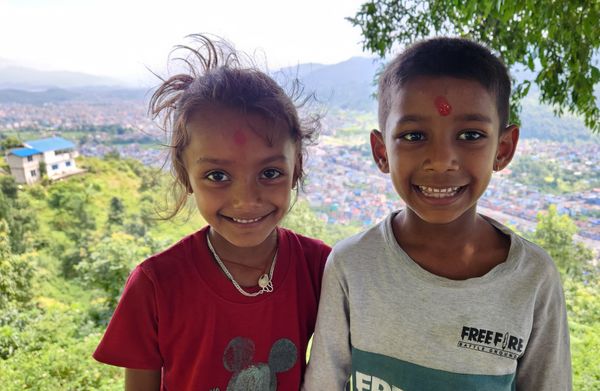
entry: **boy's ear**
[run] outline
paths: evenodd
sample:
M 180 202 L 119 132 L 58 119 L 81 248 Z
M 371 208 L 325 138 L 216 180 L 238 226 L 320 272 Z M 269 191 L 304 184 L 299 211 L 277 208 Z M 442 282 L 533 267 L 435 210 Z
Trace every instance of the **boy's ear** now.
M 387 157 L 387 153 L 384 141 L 384 136 L 379 130 L 373 129 L 370 135 L 370 139 L 371 147 L 373 158 L 380 171 L 384 173 L 389 173 L 389 166 Z
M 494 165 L 494 171 L 500 171 L 506 167 L 511 161 L 515 153 L 519 138 L 519 129 L 517 125 L 511 125 L 504 129 L 500 137 L 496 155 L 496 159 Z

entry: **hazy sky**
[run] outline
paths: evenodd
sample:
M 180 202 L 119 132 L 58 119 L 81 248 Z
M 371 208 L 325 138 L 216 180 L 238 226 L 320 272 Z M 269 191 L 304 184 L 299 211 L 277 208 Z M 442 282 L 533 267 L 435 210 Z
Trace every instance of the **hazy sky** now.
M 237 1 L 213 0 L 0 0 L 0 58 L 39 68 L 69 70 L 129 79 L 143 79 L 142 75 L 146 74 L 145 65 L 155 69 L 164 67 L 168 53 L 174 44 L 184 43 L 183 37 L 191 33 L 204 32 L 216 34 L 228 39 L 239 49 L 251 52 L 258 50 L 262 51 L 270 69 L 313 61 L 328 64 L 339 62 L 353 56 L 369 56 L 362 52 L 360 31 L 343 18 L 355 14 L 363 0 L 243 0 Z

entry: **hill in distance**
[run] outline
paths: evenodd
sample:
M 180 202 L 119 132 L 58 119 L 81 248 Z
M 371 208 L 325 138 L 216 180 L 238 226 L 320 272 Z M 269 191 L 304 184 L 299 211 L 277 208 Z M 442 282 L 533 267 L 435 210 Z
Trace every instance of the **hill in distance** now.
M 42 104 L 48 102 L 57 102 L 73 100 L 90 101 L 108 100 L 112 99 L 144 101 L 152 94 L 149 88 L 128 88 L 121 82 L 106 78 L 71 72 L 53 72 L 39 71 L 23 67 L 18 67 L 8 61 L 0 61 L 0 103 Z M 340 63 L 329 65 L 314 63 L 307 63 L 280 69 L 272 72 L 273 77 L 288 91 L 293 90 L 294 81 L 298 79 L 304 95 L 314 94 L 316 105 L 322 105 L 328 110 L 345 110 L 376 113 L 376 101 L 373 97 L 376 87 L 374 81 L 375 76 L 382 67 L 380 59 L 354 57 Z M 559 141 L 575 139 L 600 141 L 596 135 L 592 135 L 580 118 L 567 114 L 561 118 L 555 117 L 551 107 L 539 104 L 538 99 L 538 92 L 533 86 L 528 96 L 522 101 L 521 124 L 521 137 L 526 138 L 550 139 Z M 514 75 L 517 80 L 533 77 L 532 73 L 526 70 L 516 70 Z
M 124 84 L 119 80 L 77 72 L 63 71 L 45 71 L 21 66 L 11 65 L 7 60 L 0 63 L 0 88 L 5 89 L 31 90 L 36 91 L 57 88 L 67 89 L 94 86 L 118 86 Z
M 374 76 L 381 66 L 379 60 L 370 58 L 354 57 L 346 61 L 331 65 L 311 64 L 303 64 L 296 67 L 283 68 L 273 74 L 275 78 L 284 85 L 296 76 L 301 81 L 305 93 L 313 93 L 318 102 L 327 106 L 346 110 L 373 111 L 376 107 L 376 101 L 372 98 L 376 88 L 374 84 Z

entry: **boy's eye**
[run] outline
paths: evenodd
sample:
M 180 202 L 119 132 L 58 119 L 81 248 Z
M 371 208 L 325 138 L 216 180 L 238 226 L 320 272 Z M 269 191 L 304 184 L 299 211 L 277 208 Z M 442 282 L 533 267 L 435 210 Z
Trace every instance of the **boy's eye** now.
M 399 138 L 401 138 L 400 139 L 412 142 L 425 140 L 425 136 L 423 133 L 419 132 L 410 132 L 402 134 Z
M 272 169 L 267 169 L 262 172 L 261 176 L 266 179 L 275 179 L 281 176 L 282 174 L 282 172 L 276 169 L 270 168 Z
M 228 175 L 221 171 L 213 171 L 208 173 L 205 177 L 207 179 L 214 182 L 223 182 L 229 180 L 229 179 Z
M 465 131 L 461 133 L 458 137 L 459 140 L 472 141 L 478 140 L 484 137 L 485 137 L 482 133 L 477 131 L 469 130 L 470 131 Z

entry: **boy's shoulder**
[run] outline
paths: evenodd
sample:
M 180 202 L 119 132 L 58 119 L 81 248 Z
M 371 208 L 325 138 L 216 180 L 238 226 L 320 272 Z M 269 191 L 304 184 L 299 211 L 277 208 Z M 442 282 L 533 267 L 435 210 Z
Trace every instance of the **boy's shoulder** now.
M 485 215 L 480 215 L 485 218 L 492 226 L 511 238 L 511 245 L 507 262 L 508 263 L 514 264 L 515 270 L 520 274 L 525 275 L 529 275 L 536 280 L 540 281 L 547 280 L 560 280 L 560 276 L 557 267 L 549 254 L 543 248 L 513 231 L 512 229 Z
M 355 259 L 359 262 L 368 259 L 373 259 L 376 255 L 386 251 L 392 245 L 389 241 L 392 214 L 382 221 L 367 229 L 342 240 L 335 245 L 332 250 L 332 258 L 337 258 L 347 260 L 353 260 Z

